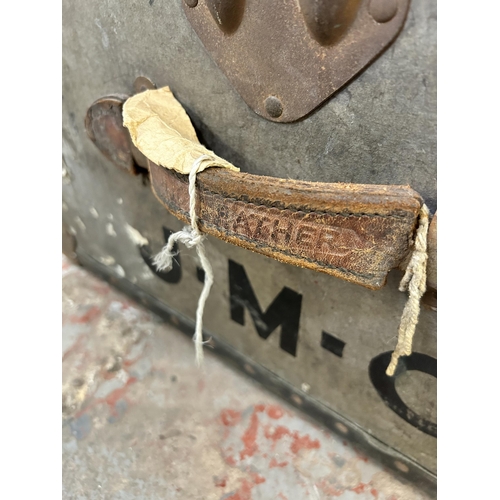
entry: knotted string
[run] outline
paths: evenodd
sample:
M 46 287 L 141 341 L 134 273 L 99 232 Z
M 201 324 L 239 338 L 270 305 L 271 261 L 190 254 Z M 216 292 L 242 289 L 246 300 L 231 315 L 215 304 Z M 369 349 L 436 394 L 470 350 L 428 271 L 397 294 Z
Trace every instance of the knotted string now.
M 204 237 L 199 230 L 197 222 L 196 207 L 196 178 L 197 174 L 200 170 L 202 161 L 207 159 L 211 160 L 212 158 L 206 155 L 202 155 L 195 160 L 189 174 L 189 204 L 190 226 L 185 226 L 181 231 L 171 234 L 165 246 L 154 258 L 154 264 L 158 271 L 169 271 L 172 267 L 174 254 L 173 249 L 176 242 L 180 242 L 184 244 L 189 248 L 195 247 L 204 273 L 204 283 L 202 291 L 198 301 L 194 339 L 195 344 L 196 362 L 199 368 L 203 362 L 203 338 L 202 334 L 203 320 L 203 314 L 206 301 L 213 283 L 213 271 L 206 254 L 203 242 Z
M 425 204 L 423 204 L 420 211 L 419 220 L 419 225 L 417 230 L 414 248 L 411 258 L 399 287 L 400 292 L 409 291 L 409 296 L 402 314 L 399 328 L 397 345 L 392 354 L 390 363 L 386 371 L 387 376 L 393 376 L 397 367 L 400 356 L 409 356 L 412 352 L 412 343 L 415 330 L 419 318 L 420 308 L 420 301 L 422 296 L 426 290 L 426 274 L 428 254 L 427 253 L 427 237 L 429 225 L 429 210 Z

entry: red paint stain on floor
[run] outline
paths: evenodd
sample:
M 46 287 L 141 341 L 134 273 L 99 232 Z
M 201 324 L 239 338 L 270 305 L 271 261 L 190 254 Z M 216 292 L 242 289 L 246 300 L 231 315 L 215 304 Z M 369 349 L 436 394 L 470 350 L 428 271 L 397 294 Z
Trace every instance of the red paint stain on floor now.
M 291 433 L 289 429 L 283 426 L 278 426 L 274 428 L 270 427 L 266 427 L 264 431 L 264 434 L 266 438 L 271 440 L 275 442 L 279 440 L 283 437 L 287 435 L 291 435 Z
M 355 488 L 354 486 L 351 490 L 356 493 L 359 494 L 365 491 L 365 490 L 368 485 L 364 483 L 359 483 Z
M 236 465 L 236 461 L 233 456 L 227 456 L 225 459 L 226 463 L 231 466 L 235 466 Z
M 243 479 L 239 488 L 235 493 L 225 499 L 226 500 L 252 500 L 252 490 L 254 486 L 264 483 L 266 480 L 265 478 L 256 473 L 250 473 L 252 481 L 246 480 L 248 479 Z
M 334 486 L 323 479 L 317 483 L 318 488 L 321 489 L 322 492 L 331 497 L 338 497 L 344 494 L 344 491 L 336 489 Z
M 228 426 L 234 426 L 240 422 L 241 418 L 241 413 L 237 411 L 230 409 L 225 409 L 221 411 L 220 417 L 223 424 L 223 425 Z
M 101 309 L 100 308 L 96 306 L 92 306 L 87 312 L 80 316 L 78 315 L 73 315 L 69 317 L 69 322 L 74 323 L 80 324 L 89 323 L 101 313 Z
M 378 497 L 378 491 L 376 489 L 372 488 L 370 491 L 370 492 L 372 495 L 373 496 L 376 498 Z
M 82 348 L 84 343 L 87 339 L 85 335 L 81 334 L 77 339 L 64 353 L 61 360 L 65 361 L 69 355 L 78 351 Z
M 125 399 L 125 394 L 129 387 L 138 380 L 134 377 L 129 377 L 129 378 L 124 386 L 113 391 L 106 397 L 101 399 L 97 399 L 90 401 L 83 405 L 81 409 L 74 415 L 74 418 L 78 418 L 101 403 L 105 403 L 109 406 L 111 415 L 117 417 L 118 415 L 115 407 L 116 403 L 122 399 Z
M 265 409 L 265 405 L 261 404 L 258 404 L 254 406 L 255 412 L 263 412 Z
M 138 355 L 136 358 L 132 359 L 127 359 L 123 361 L 123 366 L 128 368 L 129 367 L 135 364 L 141 357 L 141 355 Z
M 277 467 L 282 468 L 289 464 L 289 461 L 279 462 L 273 457 L 270 462 L 269 464 L 269 468 L 275 468 Z
M 231 496 L 226 498 L 225 500 L 252 500 L 252 498 L 251 491 L 254 485 L 249 481 L 245 479 L 243 479 L 240 487 L 237 492 L 236 492 L 232 495 Z
M 258 474 L 256 473 L 251 473 L 252 481 L 253 479 L 254 484 L 260 484 L 266 482 L 266 479 Z
M 281 499 L 282 500 L 288 500 L 288 499 L 284 494 L 280 492 L 281 493 L 279 493 L 277 498 Z
M 297 453 L 303 449 L 320 449 L 320 442 L 317 440 L 311 440 L 309 435 L 300 436 L 297 432 L 293 432 L 293 442 L 290 449 L 293 453 Z
M 284 412 L 282 408 L 277 405 L 269 405 L 267 409 L 267 414 L 270 418 L 275 419 L 280 419 L 284 414 Z
M 130 377 L 124 386 L 113 391 L 107 396 L 104 400 L 109 407 L 112 415 L 117 417 L 115 407 L 116 403 L 120 400 L 123 399 L 130 385 L 134 384 L 138 380 L 134 377 Z
M 254 411 L 251 416 L 249 426 L 243 435 L 241 439 L 244 445 L 244 449 L 240 453 L 240 459 L 243 460 L 247 456 L 251 458 L 258 449 L 256 442 L 259 422 L 257 413 Z

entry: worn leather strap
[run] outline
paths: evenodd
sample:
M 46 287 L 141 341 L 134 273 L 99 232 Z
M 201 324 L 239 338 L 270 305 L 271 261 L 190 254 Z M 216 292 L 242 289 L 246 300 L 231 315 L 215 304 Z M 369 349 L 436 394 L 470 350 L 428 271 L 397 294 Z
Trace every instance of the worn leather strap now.
M 422 201 L 418 193 L 406 186 L 313 183 L 231 172 L 225 169 L 210 168 L 197 176 L 197 213 L 202 231 L 228 242 L 273 258 L 285 263 L 326 273 L 374 289 L 381 288 L 385 283 L 388 272 L 399 265 L 409 250 Z M 185 222 L 189 222 L 189 198 L 187 177 L 149 162 L 153 192 L 161 203 L 174 215 Z
M 406 257 L 410 249 L 422 200 L 418 193 L 405 186 L 312 183 L 230 172 L 224 169 L 211 168 L 197 175 L 197 210 L 201 230 L 220 239 L 290 264 L 326 273 L 374 289 L 382 288 L 389 270 L 396 267 L 405 267 Z M 88 111 L 85 124 L 89 137 L 105 156 L 118 166 L 136 175 L 138 165 L 149 169 L 153 191 L 162 204 L 177 217 L 187 223 L 189 202 L 187 177 L 151 163 L 133 146 L 127 130 L 123 127 L 122 106 L 127 96 L 108 96 L 95 101 Z M 429 235 L 429 248 L 428 285 L 437 287 L 435 259 L 436 249 L 436 232 L 431 224 Z

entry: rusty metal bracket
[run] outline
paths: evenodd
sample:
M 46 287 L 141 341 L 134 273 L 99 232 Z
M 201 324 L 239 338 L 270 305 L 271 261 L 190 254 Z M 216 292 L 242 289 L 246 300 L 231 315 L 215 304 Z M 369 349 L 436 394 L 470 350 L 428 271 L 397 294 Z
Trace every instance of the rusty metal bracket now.
M 141 169 L 148 169 L 147 158 L 134 146 L 127 129 L 123 126 L 122 107 L 129 96 L 116 94 L 102 97 L 97 100 L 88 108 L 85 118 L 85 128 L 89 138 L 108 160 L 120 168 L 134 175 L 141 173 Z M 149 89 L 155 89 L 156 85 L 144 76 L 138 76 L 133 85 L 134 93 L 139 93 Z
M 362 70 L 394 40 L 404 24 L 410 0 L 283 0 L 278 2 L 257 0 L 184 0 L 184 10 L 188 20 L 213 59 L 248 105 L 258 114 L 269 120 L 277 122 L 291 122 L 301 119 L 317 107 Z

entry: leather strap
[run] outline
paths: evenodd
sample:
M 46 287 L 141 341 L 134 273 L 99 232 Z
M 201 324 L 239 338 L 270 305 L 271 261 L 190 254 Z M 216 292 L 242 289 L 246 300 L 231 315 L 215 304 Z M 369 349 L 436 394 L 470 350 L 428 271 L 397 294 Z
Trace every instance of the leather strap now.
M 372 289 L 379 289 L 384 285 L 389 271 L 399 265 L 408 253 L 422 200 L 419 194 L 407 186 L 312 183 L 232 172 L 226 169 L 210 168 L 197 175 L 197 211 L 200 226 L 203 232 L 244 248 L 257 252 L 288 264 L 323 272 Z M 153 192 L 165 208 L 184 222 L 189 223 L 188 178 L 150 162 L 149 164 Z
M 232 172 L 225 169 L 211 168 L 197 175 L 197 212 L 202 231 L 228 242 L 276 259 L 282 262 L 322 272 L 374 289 L 381 288 L 385 283 L 388 272 L 398 266 L 404 267 L 415 229 L 420 208 L 423 202 L 420 196 L 409 187 L 389 185 L 332 184 L 297 181 Z M 187 175 L 183 176 L 149 162 L 133 145 L 127 130 L 123 127 L 122 106 L 127 96 L 108 96 L 95 101 L 88 111 L 85 124 L 89 137 L 104 155 L 116 165 L 134 174 L 138 173 L 137 165 L 149 168 L 153 191 L 162 204 L 177 217 L 187 223 L 189 202 Z M 437 247 L 435 225 L 431 225 L 429 236 L 429 249 L 428 284 L 437 287 L 435 259 Z

